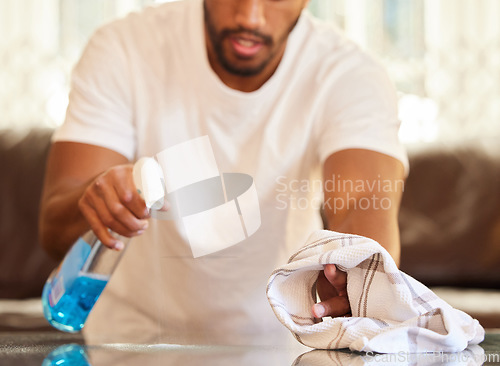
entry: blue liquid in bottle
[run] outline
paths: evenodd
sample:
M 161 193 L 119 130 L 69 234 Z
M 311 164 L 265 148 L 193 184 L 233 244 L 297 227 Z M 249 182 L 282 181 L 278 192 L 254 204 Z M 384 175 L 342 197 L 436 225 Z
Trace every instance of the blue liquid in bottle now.
M 55 304 L 51 299 L 52 291 L 55 291 L 50 281 L 46 283 L 43 290 L 42 299 L 44 315 L 51 325 L 60 330 L 68 332 L 77 332 L 82 329 L 89 314 L 109 280 L 109 276 L 87 273 L 80 273 L 69 288 L 62 295 Z
M 42 302 L 44 315 L 48 322 L 57 329 L 67 332 L 79 332 L 83 327 L 88 316 L 108 282 L 110 277 L 124 251 L 118 253 L 106 247 L 97 239 L 93 233 L 89 232 L 77 240 L 65 257 L 58 268 L 54 270 L 45 284 L 42 295 Z

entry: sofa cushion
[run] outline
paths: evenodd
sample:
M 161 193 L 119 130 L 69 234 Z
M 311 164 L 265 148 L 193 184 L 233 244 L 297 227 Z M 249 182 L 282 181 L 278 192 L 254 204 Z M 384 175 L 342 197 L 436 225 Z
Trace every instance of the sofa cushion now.
M 428 285 L 500 288 L 500 199 L 500 159 L 477 148 L 447 149 L 430 150 L 410 156 L 411 171 L 406 185 L 400 212 L 400 223 L 402 247 L 401 269 Z
M 16 299 L 40 296 L 43 285 L 51 270 L 57 264 L 47 256 L 38 243 L 38 211 L 46 160 L 52 133 L 52 129 L 32 129 L 28 131 L 20 131 L 10 130 L 0 131 L 0 166 L 2 170 L 0 181 L 0 298 L 7 298 Z

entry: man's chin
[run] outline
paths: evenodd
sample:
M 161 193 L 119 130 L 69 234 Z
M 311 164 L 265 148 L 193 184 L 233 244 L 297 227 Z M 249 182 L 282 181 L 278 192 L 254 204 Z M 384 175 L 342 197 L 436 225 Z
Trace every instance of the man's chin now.
M 242 77 L 253 77 L 259 75 L 262 71 L 262 69 L 244 68 L 225 68 L 227 72 L 234 75 Z
M 231 62 L 227 60 L 222 61 L 222 65 L 226 72 L 235 75 L 245 77 L 251 77 L 256 76 L 263 72 L 268 63 L 262 62 L 257 64 L 253 64 L 253 66 L 251 62 L 245 62 L 244 60 L 240 60 L 237 62 Z

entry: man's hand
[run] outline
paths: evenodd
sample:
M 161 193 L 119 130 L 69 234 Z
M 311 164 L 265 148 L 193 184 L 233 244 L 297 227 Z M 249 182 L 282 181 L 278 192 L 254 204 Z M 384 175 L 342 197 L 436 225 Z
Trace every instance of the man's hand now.
M 399 263 L 400 247 L 398 224 L 398 211 L 404 184 L 404 167 L 402 163 L 393 157 L 373 151 L 361 149 L 346 149 L 332 154 L 325 162 L 323 168 L 325 203 L 323 209 L 328 229 L 336 232 L 362 235 L 378 241 L 393 257 Z M 337 269 L 336 265 L 330 264 L 325 266 L 324 271 L 320 273 L 317 283 L 317 289 L 321 302 L 312 306 L 313 315 L 317 318 L 328 316 L 336 317 L 343 316 L 351 316 L 351 311 L 346 289 L 347 283 L 347 274 Z M 362 206 L 361 201 L 379 202 L 383 201 L 388 204 L 383 206 L 372 204 Z M 367 182 L 362 188 L 352 182 Z M 332 182 L 336 182 L 334 187 L 340 187 L 343 189 L 332 189 Z
M 347 273 L 339 270 L 334 264 L 326 264 L 324 270 L 320 274 L 317 281 L 317 291 L 322 301 L 312 306 L 313 315 L 317 318 L 320 318 L 328 316 L 334 317 L 347 316 L 351 316 L 351 311 L 349 301 L 347 295 Z
M 139 195 L 134 184 L 132 171 L 133 169 L 133 164 L 126 164 L 111 168 L 94 179 L 84 192 L 78 203 L 79 208 L 85 218 L 96 235 L 103 244 L 111 248 L 118 250 L 123 249 L 124 244 L 109 233 L 108 228 L 120 235 L 129 237 L 141 235 L 148 226 L 149 211 L 145 204 L 144 200 Z

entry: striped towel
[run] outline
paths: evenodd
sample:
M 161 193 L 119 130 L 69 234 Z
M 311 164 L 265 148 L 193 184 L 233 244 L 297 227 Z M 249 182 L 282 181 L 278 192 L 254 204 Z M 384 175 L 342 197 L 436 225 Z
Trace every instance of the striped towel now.
M 376 242 L 365 237 L 322 230 L 312 234 L 307 244 L 290 258 L 287 264 L 275 270 L 270 277 L 267 288 L 267 294 L 270 304 L 279 320 L 294 334 L 298 341 L 310 347 L 322 349 L 334 349 L 349 348 L 354 351 L 388 353 L 455 352 L 463 351 L 467 346 L 480 343 L 484 338 L 484 330 L 478 321 L 463 312 L 453 308 L 422 284 L 399 270 L 389 253 Z M 324 318 L 322 322 L 315 323 L 312 313 L 312 307 L 316 300 L 315 284 L 319 273 L 325 264 L 334 264 L 341 270 L 347 272 L 347 291 L 353 317 Z

